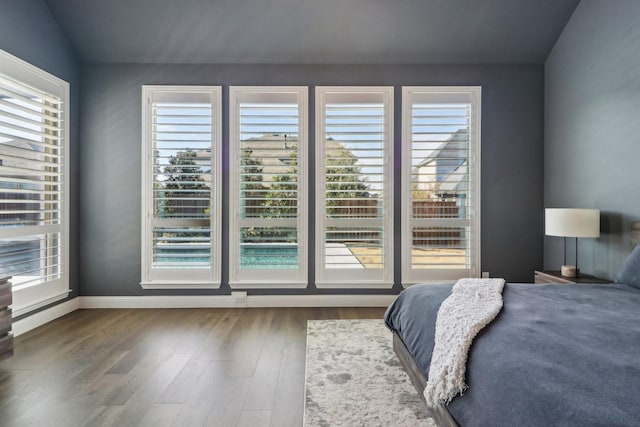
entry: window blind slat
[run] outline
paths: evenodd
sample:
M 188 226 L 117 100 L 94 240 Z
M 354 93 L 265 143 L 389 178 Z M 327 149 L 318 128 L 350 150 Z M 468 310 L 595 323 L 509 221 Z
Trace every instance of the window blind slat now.
M 4 143 L 0 143 L 0 152 L 3 156 L 7 156 L 9 152 L 13 156 L 17 158 L 27 158 L 35 156 L 51 158 L 51 163 L 60 162 L 60 159 L 62 159 L 63 155 L 57 152 L 61 151 L 57 145 L 55 150 L 50 149 L 46 151 L 46 152 L 18 146 L 16 144 Z
M 392 106 L 392 88 L 328 88 L 318 87 L 316 91 L 317 139 L 322 141 L 316 155 L 320 160 L 321 172 L 317 194 L 323 211 L 318 228 L 318 242 L 323 249 L 318 257 L 318 279 L 322 283 L 366 282 L 370 283 L 389 282 L 393 274 L 391 262 L 391 232 L 390 209 L 384 209 L 390 203 L 391 175 L 388 165 L 393 151 L 391 138 Z
M 23 152 L 24 156 L 17 156 L 6 153 L 6 147 L 0 146 L 0 154 L 2 157 L 2 166 L 23 166 L 24 169 L 35 170 L 44 170 L 44 168 L 57 169 L 60 167 L 60 163 L 55 162 L 53 158 L 47 159 L 47 157 L 51 157 L 48 154 L 40 152 Z M 30 159 L 26 154 L 32 155 Z M 43 156 L 46 159 L 42 159 Z
M 18 113 L 23 113 L 25 119 L 32 121 L 36 118 L 46 119 L 48 122 L 52 122 L 59 123 L 63 121 L 61 115 L 63 111 L 61 109 L 58 114 L 54 116 L 50 113 L 46 111 L 44 112 L 37 111 L 15 103 L 13 102 L 9 102 L 10 98 L 0 96 L 0 111 Z
M 39 175 L 54 178 L 58 178 L 62 176 L 62 172 L 52 172 L 33 169 L 22 168 L 18 167 L 4 166 L 0 166 L 0 170 L 4 174 L 16 176 L 35 176 Z
M 36 68 L 0 51 L 0 276 L 12 276 L 13 291 L 19 294 L 26 284 L 33 295 L 45 294 L 61 284 L 68 289 L 64 272 L 66 251 L 63 240 L 67 238 L 64 226 L 66 201 L 63 197 L 65 193 L 65 174 L 66 115 L 62 108 L 68 92 L 68 84 Z
M 30 147 L 33 148 L 37 147 L 39 151 L 43 152 L 47 149 L 54 150 L 58 150 L 61 148 L 59 144 L 60 138 L 46 138 L 49 139 L 53 139 L 52 143 L 45 142 L 40 140 L 28 139 L 8 133 L 4 132 L 0 128 L 0 140 L 4 138 L 9 141 L 13 141 L 14 144 L 21 143 Z
M 407 129 L 403 143 L 410 163 L 402 166 L 411 171 L 405 174 L 407 183 L 404 187 L 408 201 L 405 208 L 407 223 L 403 224 L 404 246 L 407 255 L 403 261 L 403 274 L 416 280 L 427 281 L 431 278 L 458 277 L 466 276 L 475 266 L 471 264 L 475 258 L 473 242 L 477 231 L 473 225 L 472 217 L 475 208 L 474 189 L 475 182 L 472 174 L 474 146 L 476 139 L 473 126 L 475 110 L 474 98 L 475 89 L 449 91 L 438 88 L 411 88 L 404 91 L 406 109 L 402 110 Z
M 144 157 L 150 158 L 145 163 L 145 189 L 143 204 L 149 217 L 144 219 L 143 281 L 165 285 L 174 281 L 177 287 L 197 284 L 219 282 L 219 190 L 219 162 L 216 158 L 218 150 L 218 129 L 220 117 L 220 87 L 156 86 L 144 86 L 143 91 L 145 102 L 145 148 Z
M 230 112 L 232 127 L 230 133 L 232 171 L 231 254 L 230 281 L 234 287 L 246 284 L 251 287 L 268 286 L 278 283 L 283 287 L 294 283 L 298 284 L 306 281 L 306 257 L 302 248 L 306 243 L 304 192 L 306 129 L 305 105 L 307 97 L 307 87 L 232 87 L 230 92 L 231 102 Z
M 22 115 L 18 114 L 14 114 L 6 110 L 2 110 L 2 114 L 0 116 L 0 125 L 4 123 L 8 123 L 15 122 L 22 123 L 22 126 L 26 126 L 30 128 L 36 127 L 46 129 L 52 132 L 60 132 L 64 129 L 58 126 L 48 124 L 40 120 L 31 119 L 25 114 Z
M 49 233 L 29 237 L 30 230 L 42 230 L 49 224 L 60 224 L 64 205 L 62 196 L 63 182 L 62 129 L 60 100 L 0 75 L 0 149 L 2 178 L 0 178 L 0 226 L 10 227 L 14 232 L 1 233 L 0 256 L 3 265 L 0 269 L 0 275 L 14 275 L 14 285 L 34 281 L 45 282 L 49 279 L 59 277 L 59 272 L 39 274 L 40 268 L 31 268 L 34 264 L 48 271 L 57 270 L 62 257 L 51 255 L 51 251 L 58 251 L 59 233 Z
M 27 91 L 27 95 L 23 95 L 12 91 L 10 88 L 4 87 L 0 83 L 0 98 L 2 98 L 19 101 L 20 103 L 35 107 L 34 111 L 45 111 L 55 117 L 62 112 L 60 103 L 59 102 L 53 105 L 44 102 L 39 98 L 43 94 L 31 93 Z M 9 104 L 14 104 L 10 100 Z

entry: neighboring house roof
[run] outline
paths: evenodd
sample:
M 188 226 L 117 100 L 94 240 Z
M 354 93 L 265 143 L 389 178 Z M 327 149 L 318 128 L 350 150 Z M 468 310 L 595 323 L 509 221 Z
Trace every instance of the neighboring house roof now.
M 248 139 L 241 142 L 241 150 L 249 152 L 250 158 L 259 159 L 263 175 L 263 184 L 268 185 L 276 175 L 282 175 L 290 173 L 291 165 L 297 154 L 297 150 L 298 140 L 297 136 L 292 136 L 284 134 L 272 134 Z
M 0 137 L 0 165 L 19 167 L 19 168 L 26 167 L 29 161 L 24 154 L 24 150 L 32 151 L 35 153 L 43 151 L 37 144 L 15 137 L 13 140 L 6 137 Z M 6 159 L 2 157 L 6 155 Z
M 465 163 L 456 169 L 455 174 L 451 174 L 447 175 L 443 181 L 440 181 L 439 191 L 438 192 L 442 194 L 447 194 L 461 192 L 468 190 L 468 179 L 465 178 L 468 174 L 468 168 L 466 160 Z
M 468 142 L 468 132 L 464 129 L 459 129 L 443 142 L 428 156 L 421 162 L 413 168 L 413 178 L 414 182 L 418 181 L 422 169 L 429 167 L 435 168 L 436 174 L 433 182 L 438 183 L 437 193 L 450 193 L 468 190 L 468 180 L 464 178 L 468 175 L 468 162 L 467 158 Z
M 249 157 L 255 159 L 259 159 L 264 177 L 262 183 L 268 186 L 274 176 L 290 173 L 291 165 L 297 154 L 297 150 L 298 140 L 297 136 L 292 136 L 284 134 L 272 134 L 248 139 L 241 142 L 241 150 L 250 152 Z M 328 138 L 326 144 L 328 150 L 348 150 L 339 142 Z M 207 163 L 210 156 L 210 151 L 201 151 L 196 154 L 196 157 L 207 157 Z M 200 164 L 197 160 L 195 164 Z
M 463 129 L 460 129 L 454 133 L 446 140 L 441 143 L 438 147 L 433 150 L 433 152 L 417 165 L 413 168 L 418 168 L 433 162 L 438 159 L 447 158 L 458 156 L 460 151 L 466 151 L 469 137 L 467 131 Z
M 293 160 L 296 156 L 298 140 L 297 136 L 292 136 L 284 134 L 273 134 L 271 135 L 264 135 L 245 140 L 241 142 L 241 150 L 250 152 L 249 157 L 255 159 L 259 159 L 264 177 L 262 183 L 267 186 L 272 181 L 272 177 L 289 173 Z M 210 162 L 211 150 L 198 150 L 194 160 L 195 164 L 201 167 L 203 172 L 203 179 L 206 183 L 211 181 L 210 173 Z M 330 138 L 326 142 L 327 150 L 349 150 L 341 143 Z

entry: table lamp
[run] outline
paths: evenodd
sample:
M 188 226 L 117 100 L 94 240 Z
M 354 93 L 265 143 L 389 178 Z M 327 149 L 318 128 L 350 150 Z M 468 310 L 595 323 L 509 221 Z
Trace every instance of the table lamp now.
M 577 277 L 579 274 L 578 261 L 578 238 L 585 237 L 592 238 L 596 238 L 600 236 L 600 211 L 596 209 L 553 208 L 545 208 L 545 234 L 551 236 L 556 236 L 563 237 L 563 246 L 564 260 L 561 269 L 561 275 L 567 277 Z M 575 238 L 575 265 L 567 265 L 566 254 L 566 237 Z

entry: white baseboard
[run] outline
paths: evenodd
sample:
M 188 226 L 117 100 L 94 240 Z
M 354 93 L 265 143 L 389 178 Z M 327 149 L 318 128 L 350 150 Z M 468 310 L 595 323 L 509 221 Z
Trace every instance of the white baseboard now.
M 397 295 L 249 295 L 247 298 L 247 307 L 387 307 L 394 301 Z
M 231 295 L 217 295 L 213 296 L 80 296 L 80 308 L 225 308 L 250 307 L 258 308 L 263 307 L 385 307 L 395 300 L 396 295 L 248 295 L 243 303 L 235 303 Z
M 247 295 L 243 302 L 235 302 L 231 295 L 212 295 L 207 296 L 84 296 L 78 297 L 14 322 L 12 328 L 13 336 L 18 336 L 78 309 L 159 308 L 253 308 L 268 307 L 272 308 L 281 307 L 388 307 L 395 299 L 397 295 Z
M 61 317 L 78 309 L 80 304 L 79 297 L 75 298 L 56 305 L 52 307 L 34 314 L 12 323 L 12 332 L 14 336 L 18 336 L 58 318 Z

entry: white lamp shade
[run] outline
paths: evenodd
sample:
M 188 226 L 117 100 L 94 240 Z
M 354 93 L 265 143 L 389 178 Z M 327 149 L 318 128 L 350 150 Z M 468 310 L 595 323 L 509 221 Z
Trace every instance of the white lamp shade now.
M 588 237 L 595 238 L 600 237 L 600 211 L 596 209 L 549 208 L 545 208 L 545 234 L 550 236 L 571 237 Z

